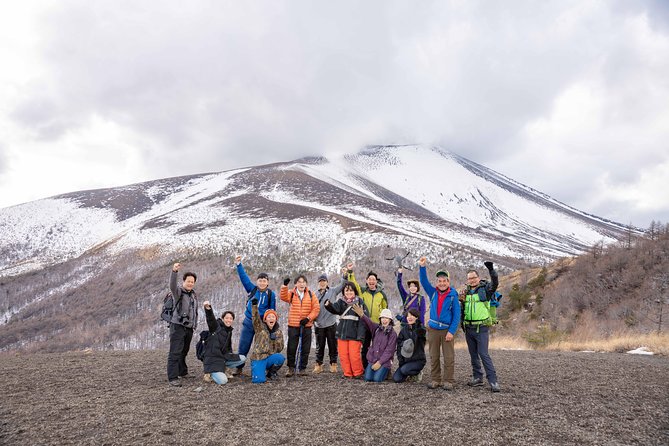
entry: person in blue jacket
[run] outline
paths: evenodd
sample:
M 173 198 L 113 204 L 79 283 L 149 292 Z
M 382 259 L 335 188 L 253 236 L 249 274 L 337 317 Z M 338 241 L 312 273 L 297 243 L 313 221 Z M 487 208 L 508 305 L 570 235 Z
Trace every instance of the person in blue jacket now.
M 454 336 L 460 321 L 460 305 L 457 291 L 450 286 L 450 276 L 447 270 L 438 270 L 436 274 L 437 283 L 435 288 L 429 281 L 426 269 L 427 258 L 422 256 L 419 260 L 420 271 L 419 275 L 421 284 L 430 301 L 430 313 L 427 325 L 428 329 L 427 339 L 429 344 L 429 352 L 431 364 L 431 383 L 427 386 L 431 389 L 439 388 L 443 383 L 444 390 L 454 390 Z M 440 351 L 443 355 L 443 371 L 441 366 Z
M 254 331 L 251 300 L 257 299 L 257 306 L 261 320 L 264 316 L 265 312 L 269 309 L 276 311 L 276 295 L 269 287 L 269 279 L 267 273 L 262 273 L 258 274 L 255 286 L 246 272 L 241 262 L 242 258 L 239 254 L 235 259 L 236 268 L 241 282 L 248 295 L 242 328 L 240 335 L 238 350 L 240 355 L 248 356 L 254 337 Z M 243 369 L 243 365 L 236 369 L 233 375 L 237 375 L 241 373 Z

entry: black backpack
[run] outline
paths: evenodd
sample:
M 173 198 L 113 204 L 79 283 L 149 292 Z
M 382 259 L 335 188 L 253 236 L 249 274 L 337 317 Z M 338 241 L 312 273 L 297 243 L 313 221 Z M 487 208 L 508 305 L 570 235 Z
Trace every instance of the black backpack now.
M 200 332 L 199 339 L 196 345 L 196 356 L 200 361 L 204 361 L 205 348 L 207 340 L 210 338 L 211 334 L 208 330 L 204 330 Z
M 164 298 L 163 302 L 163 306 L 161 314 L 161 319 L 169 323 L 171 322 L 174 309 L 174 300 L 171 291 L 168 291 Z

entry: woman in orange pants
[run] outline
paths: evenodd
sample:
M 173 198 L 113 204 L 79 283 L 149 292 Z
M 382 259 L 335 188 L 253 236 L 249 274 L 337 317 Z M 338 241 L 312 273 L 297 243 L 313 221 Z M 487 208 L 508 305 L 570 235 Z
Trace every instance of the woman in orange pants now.
M 333 303 L 327 299 L 324 306 L 327 311 L 340 316 L 336 333 L 338 350 L 343 373 L 345 377 L 352 378 L 361 378 L 364 373 L 360 353 L 365 333 L 366 328 L 363 322 L 360 318 L 352 309 L 352 305 L 356 303 L 362 307 L 367 316 L 369 313 L 363 301 L 358 295 L 357 288 L 353 282 L 345 282 L 342 292 L 343 298 Z

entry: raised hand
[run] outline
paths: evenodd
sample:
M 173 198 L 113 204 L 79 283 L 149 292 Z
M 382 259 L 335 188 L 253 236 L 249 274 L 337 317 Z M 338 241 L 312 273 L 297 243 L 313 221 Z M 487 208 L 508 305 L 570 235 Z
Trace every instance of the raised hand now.
M 288 283 L 289 285 L 291 279 L 288 277 L 286 278 L 284 278 L 283 283 L 284 286 L 288 286 Z
M 203 308 L 207 310 L 211 309 L 211 306 L 209 301 L 208 300 L 203 302 Z
M 254 297 L 251 301 L 252 305 L 255 306 L 258 304 L 258 299 Z
M 178 272 L 181 266 L 181 264 L 177 262 L 178 263 L 174 263 L 172 271 L 177 272 Z
M 424 267 L 426 266 L 427 260 L 425 256 L 421 256 L 419 260 L 419 266 Z
M 235 258 L 235 264 L 238 265 L 241 263 L 242 257 L 241 255 L 237 255 Z
M 353 303 L 352 310 L 360 317 L 362 317 L 364 315 L 364 311 L 362 307 L 359 304 L 355 303 L 354 305 Z
M 493 262 L 489 261 L 487 261 L 485 262 L 484 263 L 485 266 L 489 271 L 493 269 Z

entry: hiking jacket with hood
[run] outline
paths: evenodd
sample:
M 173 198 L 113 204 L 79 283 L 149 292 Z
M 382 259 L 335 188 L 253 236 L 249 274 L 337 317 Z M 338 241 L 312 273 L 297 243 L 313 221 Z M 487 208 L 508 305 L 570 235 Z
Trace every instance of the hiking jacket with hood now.
M 419 318 L 422 324 L 425 325 L 426 299 L 419 290 L 415 297 L 406 290 L 403 285 L 403 276 L 401 272 L 397 272 L 397 287 L 403 304 L 402 311 L 402 318 L 401 322 L 406 323 L 406 315 L 410 309 L 414 308 L 418 310 L 420 315 Z
M 480 282 L 476 287 L 467 287 L 464 298 L 463 313 L 463 323 L 466 325 L 490 324 L 490 301 L 498 287 L 499 281 L 497 272 L 493 269 L 489 270 L 491 281 L 489 282 L 483 279 Z
M 263 291 L 258 290 L 255 284 L 251 281 L 242 264 L 243 263 L 237 264 L 237 271 L 241 282 L 247 294 L 256 289 L 253 296 L 251 298 L 247 298 L 246 306 L 244 314 L 248 320 L 252 320 L 252 304 L 251 302 L 254 297 L 258 300 L 258 307 L 261 319 L 263 318 L 266 310 L 268 309 L 272 309 L 276 311 L 276 294 L 268 288 Z
M 232 346 L 232 336 L 233 326 L 227 327 L 221 319 L 215 317 L 212 309 L 205 309 L 205 315 L 210 335 L 205 342 L 203 366 L 204 368 L 204 373 L 225 372 L 226 368 L 226 361 L 236 361 L 240 359 L 238 354 L 233 353 Z
M 403 324 L 397 339 L 397 346 L 396 353 L 400 367 L 409 362 L 420 362 L 424 365 L 426 362 L 425 348 L 426 338 L 426 328 L 417 320 L 413 325 Z M 404 340 L 412 339 L 414 346 L 414 350 L 412 355 L 409 359 L 402 356 L 401 351 Z
M 446 330 L 454 335 L 458 328 L 460 320 L 460 305 L 457 292 L 452 286 L 447 291 L 447 295 L 442 304 L 442 308 L 438 312 L 438 293 L 436 288 L 431 285 L 427 276 L 426 267 L 421 266 L 419 275 L 421 285 L 425 291 L 430 300 L 430 309 L 429 318 L 427 326 L 432 329 L 439 330 Z
M 257 305 L 252 305 L 253 325 L 255 333 L 254 338 L 254 346 L 253 351 L 250 357 L 251 360 L 260 360 L 265 359 L 272 354 L 279 353 L 284 349 L 284 342 L 283 335 L 279 327 L 278 319 L 271 331 L 266 323 L 261 320 Z
M 372 291 L 367 287 L 361 289 L 353 273 L 349 273 L 349 280 L 354 283 L 358 291 L 358 295 L 361 297 L 368 309 L 370 319 L 374 322 L 378 323 L 380 320 L 380 314 L 382 310 L 388 308 L 388 303 L 387 298 L 383 290 L 383 282 L 378 280 L 376 289 Z
M 174 301 L 174 311 L 172 315 L 171 324 L 181 325 L 188 328 L 196 329 L 198 320 L 197 297 L 194 289 L 189 292 L 177 285 L 177 277 L 178 273 L 172 270 L 170 277 L 170 288 Z M 186 314 L 186 318 L 182 316 Z
M 331 305 L 325 307 L 327 311 L 340 316 L 338 325 L 336 331 L 336 338 L 345 341 L 350 340 L 363 341 L 367 329 L 365 325 L 353 310 L 352 306 L 355 302 L 362 307 L 365 314 L 369 314 L 366 306 L 363 300 L 357 295 L 350 305 L 342 298 L 334 302 L 330 301 Z
M 318 316 L 314 322 L 314 326 L 317 328 L 325 328 L 333 326 L 337 323 L 337 319 L 336 315 L 326 310 L 324 305 L 326 301 L 334 301 L 337 299 L 337 295 L 340 294 L 343 288 L 345 282 L 343 279 L 340 284 L 337 285 L 333 288 L 327 287 L 323 290 L 318 290 L 317 295 L 319 302 L 320 310 Z
M 301 300 L 296 286 L 290 292 L 287 285 L 282 285 L 280 289 L 280 299 L 285 302 L 289 303 L 288 327 L 300 328 L 300 321 L 306 317 L 310 321 L 305 325 L 308 329 L 312 326 L 318 315 L 320 310 L 320 305 L 316 294 L 307 287 L 305 288 L 303 296 Z
M 367 353 L 366 358 L 369 364 L 373 364 L 378 361 L 384 367 L 390 370 L 397 343 L 397 335 L 393 327 L 394 321 L 390 318 L 390 324 L 385 328 L 380 324 L 375 323 L 364 314 L 362 318 L 368 329 L 372 334 L 372 341 Z

